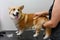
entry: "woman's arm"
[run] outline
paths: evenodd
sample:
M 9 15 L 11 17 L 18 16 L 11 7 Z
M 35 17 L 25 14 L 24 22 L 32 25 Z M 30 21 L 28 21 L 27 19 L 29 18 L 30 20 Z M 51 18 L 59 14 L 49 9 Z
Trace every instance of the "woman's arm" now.
M 48 11 L 42 11 L 41 12 L 37 12 L 36 11 L 35 16 L 47 15 L 48 15 Z
M 54 6 L 53 7 L 51 20 L 45 23 L 44 26 L 45 27 L 55 28 L 58 23 L 60 20 L 60 0 L 55 0 Z

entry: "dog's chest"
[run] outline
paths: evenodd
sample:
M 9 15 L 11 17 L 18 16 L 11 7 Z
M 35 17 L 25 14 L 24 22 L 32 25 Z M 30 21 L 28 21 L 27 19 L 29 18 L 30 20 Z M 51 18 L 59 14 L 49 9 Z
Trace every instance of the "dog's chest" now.
M 16 27 L 18 27 L 17 22 L 17 20 L 13 20 L 14 23 Z

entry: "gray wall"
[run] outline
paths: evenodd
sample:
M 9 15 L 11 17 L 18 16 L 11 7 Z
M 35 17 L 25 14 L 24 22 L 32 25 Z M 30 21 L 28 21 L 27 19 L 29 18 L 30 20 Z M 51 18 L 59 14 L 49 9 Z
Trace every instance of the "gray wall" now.
M 16 30 L 15 26 L 12 20 L 10 19 L 8 11 L 8 8 L 12 6 L 17 6 L 24 5 L 25 7 L 23 11 L 24 12 L 28 13 L 26 12 L 30 13 L 31 12 L 36 12 L 46 10 L 48 10 L 51 5 L 53 0 L 1 0 L 0 3 L 0 16 L 1 22 L 0 20 L 1 24 L 0 28 L 3 30 Z

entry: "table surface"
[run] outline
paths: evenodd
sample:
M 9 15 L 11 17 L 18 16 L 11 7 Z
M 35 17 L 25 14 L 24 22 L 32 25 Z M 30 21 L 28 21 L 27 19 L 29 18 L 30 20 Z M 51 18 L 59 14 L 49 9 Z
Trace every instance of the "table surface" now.
M 43 40 L 43 31 L 41 31 L 39 36 L 36 38 L 33 37 L 34 31 L 30 31 L 32 30 L 28 31 L 24 31 L 21 36 L 17 36 L 15 32 L 16 31 L 4 31 L 7 33 L 2 35 L 4 35 L 4 37 L 0 37 L 0 40 Z M 13 36 L 12 37 L 12 35 L 13 35 Z

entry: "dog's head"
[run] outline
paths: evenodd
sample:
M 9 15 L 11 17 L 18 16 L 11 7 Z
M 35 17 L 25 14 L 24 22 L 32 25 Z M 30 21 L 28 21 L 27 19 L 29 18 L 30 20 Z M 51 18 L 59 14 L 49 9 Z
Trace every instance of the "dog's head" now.
M 24 7 L 24 5 L 16 7 L 13 7 L 9 8 L 9 14 L 12 19 L 19 19 L 22 13 L 22 11 Z

